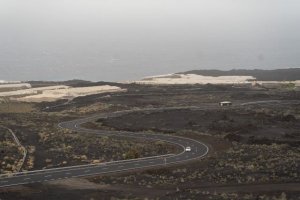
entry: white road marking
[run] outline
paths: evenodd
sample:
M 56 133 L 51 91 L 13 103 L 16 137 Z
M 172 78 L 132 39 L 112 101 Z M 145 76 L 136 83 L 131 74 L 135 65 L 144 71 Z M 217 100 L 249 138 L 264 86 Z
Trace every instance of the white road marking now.
M 90 172 L 90 170 L 86 170 L 84 171 L 85 173 Z
M 47 175 L 43 177 L 45 177 L 45 178 L 53 176 L 51 175 Z
M 71 175 L 71 173 L 69 172 L 64 173 L 67 175 Z

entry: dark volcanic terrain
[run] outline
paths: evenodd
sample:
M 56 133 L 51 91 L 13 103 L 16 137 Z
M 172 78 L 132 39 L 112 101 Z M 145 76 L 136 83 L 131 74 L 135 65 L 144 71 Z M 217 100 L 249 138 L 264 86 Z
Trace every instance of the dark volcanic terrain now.
M 269 89 L 249 86 L 239 87 L 216 85 L 153 86 L 130 84 L 117 85 L 128 90 L 126 93 L 92 95 L 84 97 L 79 97 L 69 102 L 63 100 L 50 103 L 27 104 L 11 102 L 11 109 L 5 109 L 2 104 L 0 108 L 1 124 L 11 128 L 17 135 L 22 143 L 28 150 L 29 154 L 23 168 L 28 170 L 124 159 L 176 152 L 176 147 L 163 143 L 152 143 L 142 140 L 119 140 L 115 138 L 98 137 L 61 130 L 56 127 L 58 122 L 98 113 L 107 113 L 122 110 L 136 110 L 136 112 L 114 118 L 100 119 L 85 125 L 96 129 L 142 131 L 154 133 L 173 134 L 192 138 L 203 142 L 209 146 L 210 150 L 208 155 L 203 159 L 172 166 L 149 169 L 77 179 L 69 179 L 0 189 L 0 200 L 15 199 L 65 199 L 227 199 L 295 199 L 299 199 L 300 193 L 300 92 L 293 88 L 283 88 Z M 21 156 L 15 147 L 8 153 L 17 160 Z M 225 100 L 234 103 L 229 107 L 220 107 L 218 103 Z M 1 137 L 2 143 L 10 137 L 1 129 L 5 135 Z M 7 166 L 1 159 L 3 170 L 9 170 Z M 76 82 L 77 86 L 91 84 L 84 82 Z M 168 110 L 151 110 L 151 108 L 168 108 Z M 147 107 L 150 111 L 138 111 Z M 18 106 L 18 111 L 12 108 Z M 95 85 L 104 83 L 92 83 Z

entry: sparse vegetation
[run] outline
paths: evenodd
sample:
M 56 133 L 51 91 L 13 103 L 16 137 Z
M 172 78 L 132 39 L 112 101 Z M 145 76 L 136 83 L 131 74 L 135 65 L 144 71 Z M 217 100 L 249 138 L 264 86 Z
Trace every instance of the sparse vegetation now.
M 0 126 L 0 174 L 16 172 L 21 164 L 22 160 L 23 151 L 18 144 L 16 144 L 10 132 L 6 129 Z
M 30 106 L 29 110 L 24 108 L 16 109 L 18 105 L 14 102 L 9 103 L 16 110 L 0 110 L 1 122 L 15 131 L 21 141 L 26 147 L 28 154 L 23 170 L 27 170 L 66 166 L 89 163 L 99 163 L 112 160 L 128 159 L 167 153 L 176 151 L 174 147 L 160 141 L 151 143 L 140 140 L 129 140 L 107 137 L 98 137 L 86 134 L 74 133 L 56 127 L 57 123 L 90 114 L 143 108 L 178 107 L 178 110 L 137 112 L 113 118 L 101 119 L 85 125 L 90 128 L 113 130 L 145 131 L 179 135 L 201 140 L 210 146 L 210 153 L 205 159 L 168 167 L 148 169 L 139 171 L 105 175 L 76 180 L 69 179 L 70 183 L 36 184 L 26 186 L 27 194 L 21 194 L 24 189 L 10 191 L 0 190 L 0 197 L 4 199 L 40 199 L 42 195 L 52 194 L 52 199 L 67 198 L 96 199 L 100 196 L 107 199 L 262 199 L 276 200 L 281 199 L 299 199 L 299 167 L 300 163 L 299 134 L 300 107 L 298 102 L 300 93 L 286 88 L 273 89 L 269 90 L 258 88 L 236 88 L 229 86 L 204 85 L 186 86 L 150 86 L 130 84 L 126 85 L 128 92 L 123 95 L 94 95 L 77 98 L 68 103 L 59 101 L 63 105 L 46 110 L 41 110 L 56 103 L 23 104 L 18 106 Z M 268 100 L 270 99 L 283 99 L 284 103 L 275 103 L 256 105 L 236 106 L 243 102 Z M 225 99 L 234 103 L 231 108 L 218 108 L 218 102 Z M 15 160 L 21 157 L 18 149 L 11 146 L 9 156 Z M 11 166 L 3 165 L 1 173 L 11 171 L 16 161 L 8 160 Z M 5 143 L 5 138 L 1 132 L 1 145 Z M 201 108 L 190 109 L 185 106 L 197 106 Z

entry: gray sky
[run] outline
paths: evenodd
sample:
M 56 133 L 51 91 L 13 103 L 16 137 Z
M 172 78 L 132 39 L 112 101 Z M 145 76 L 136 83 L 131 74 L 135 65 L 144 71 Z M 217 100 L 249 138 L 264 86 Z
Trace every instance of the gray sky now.
M 137 79 L 145 76 L 197 69 L 262 68 L 266 69 L 296 67 L 300 67 L 300 0 L 294 0 L 25 0 L 0 0 L 0 79 L 21 80 L 63 80 L 77 78 L 92 80 L 120 80 Z

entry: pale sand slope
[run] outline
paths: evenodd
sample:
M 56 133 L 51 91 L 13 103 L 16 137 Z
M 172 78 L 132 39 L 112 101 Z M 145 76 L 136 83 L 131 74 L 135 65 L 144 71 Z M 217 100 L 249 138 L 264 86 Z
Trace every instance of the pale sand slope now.
M 252 76 L 221 76 L 215 77 L 209 76 L 205 76 L 193 74 L 169 74 L 167 75 L 155 76 L 151 77 L 147 77 L 143 79 L 140 81 L 134 81 L 134 83 L 141 84 L 156 84 L 160 85 L 169 84 L 209 84 L 207 83 L 214 84 L 233 84 L 250 83 L 250 80 L 256 79 Z
M 28 83 L 17 83 L 13 84 L 0 84 L 0 88 L 31 88 L 31 85 Z
M 59 86 L 54 86 L 42 87 L 26 89 L 22 89 L 14 91 L 4 92 L 0 92 L 0 97 L 3 96 L 1 97 L 8 96 L 15 96 L 26 95 L 37 94 L 42 92 L 46 90 L 50 90 L 63 89 L 69 88 L 69 86 L 61 85 L 57 85 Z
M 0 80 L 0 84 L 10 84 L 21 83 L 21 81 L 10 81 Z
M 103 86 L 82 87 L 72 88 L 73 87 L 59 89 L 43 90 L 41 94 L 32 95 L 19 98 L 15 98 L 14 100 L 29 102 L 55 101 L 61 99 L 72 99 L 79 96 L 83 96 L 102 93 L 109 92 L 122 92 L 127 90 L 119 87 L 106 85 Z
M 11 99 L 19 101 L 32 102 L 53 101 L 55 101 L 61 99 L 72 99 L 76 97 L 102 93 L 109 92 L 122 92 L 127 90 L 119 87 L 106 85 L 101 86 L 83 87 L 72 88 L 72 87 L 62 85 L 60 86 L 55 86 L 39 88 L 34 88 L 30 89 L 34 92 L 33 96 L 32 93 L 27 96 L 23 97 L 15 98 L 11 98 Z M 21 91 L 16 91 L 19 95 L 25 93 Z

